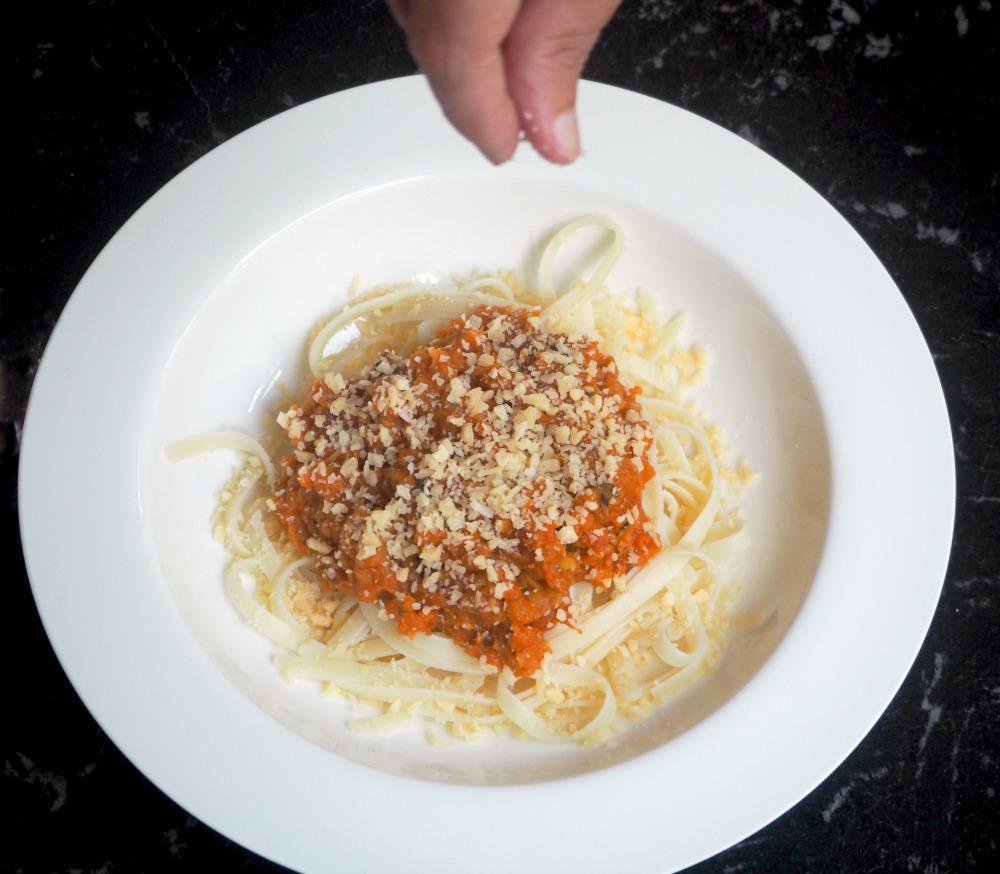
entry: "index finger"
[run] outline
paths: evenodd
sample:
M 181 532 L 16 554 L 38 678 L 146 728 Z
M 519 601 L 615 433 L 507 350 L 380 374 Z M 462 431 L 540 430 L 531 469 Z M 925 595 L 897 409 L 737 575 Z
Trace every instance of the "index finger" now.
M 470 3 L 465 0 L 386 0 L 406 34 L 409 48 L 422 72 L 426 75 L 433 91 L 449 121 L 494 163 L 502 163 L 511 157 L 517 145 L 520 125 L 516 108 L 508 92 L 502 45 L 520 9 L 520 0 L 500 0 L 488 3 Z

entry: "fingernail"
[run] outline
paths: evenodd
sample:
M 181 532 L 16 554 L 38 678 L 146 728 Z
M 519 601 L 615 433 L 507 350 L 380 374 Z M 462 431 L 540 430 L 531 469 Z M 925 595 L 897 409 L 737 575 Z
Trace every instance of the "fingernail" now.
M 552 126 L 555 147 L 559 154 L 559 158 L 567 162 L 575 160 L 580 155 L 579 134 L 578 125 L 575 110 L 571 108 L 558 115 L 554 120 Z

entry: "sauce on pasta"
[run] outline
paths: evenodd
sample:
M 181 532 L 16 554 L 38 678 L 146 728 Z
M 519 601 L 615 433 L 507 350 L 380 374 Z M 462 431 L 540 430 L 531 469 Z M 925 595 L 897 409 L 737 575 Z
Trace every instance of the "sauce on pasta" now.
M 637 399 L 640 390 L 623 385 L 614 361 L 588 339 L 575 340 L 540 328 L 537 310 L 483 306 L 455 319 L 430 343 L 401 358 L 387 352 L 355 380 L 335 374 L 314 381 L 302 402 L 278 418 L 295 450 L 283 460 L 274 501 L 292 544 L 312 560 L 322 589 L 377 604 L 402 634 L 444 633 L 472 656 L 525 677 L 536 673 L 549 649 L 544 634 L 558 624 L 573 626 L 572 583 L 586 580 L 599 592 L 644 563 L 661 547 L 642 505 L 643 490 L 655 472 L 648 455 L 654 438 Z

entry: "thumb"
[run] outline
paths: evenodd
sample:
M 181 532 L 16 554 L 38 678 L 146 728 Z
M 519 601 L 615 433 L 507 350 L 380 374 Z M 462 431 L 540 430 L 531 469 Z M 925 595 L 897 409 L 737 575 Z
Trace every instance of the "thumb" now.
M 509 92 L 518 111 L 522 129 L 526 137 L 542 156 L 556 163 L 568 164 L 581 153 L 575 109 L 577 82 L 587 59 L 603 28 L 611 18 L 621 0 L 525 0 L 503 46 Z

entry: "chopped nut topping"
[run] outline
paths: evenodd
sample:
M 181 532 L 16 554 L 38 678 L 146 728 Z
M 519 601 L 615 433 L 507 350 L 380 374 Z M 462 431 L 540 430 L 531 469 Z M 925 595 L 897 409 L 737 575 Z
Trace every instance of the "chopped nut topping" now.
M 274 499 L 293 544 L 317 559 L 315 570 L 323 588 L 378 603 L 404 634 L 446 633 L 471 654 L 523 677 L 536 672 L 547 650 L 543 632 L 557 623 L 572 624 L 569 585 L 587 580 L 600 592 L 647 559 L 660 547 L 642 509 L 642 490 L 654 472 L 646 458 L 653 439 L 635 395 L 619 381 L 615 364 L 590 341 L 543 331 L 532 311 L 483 307 L 454 321 L 436 340 L 403 359 L 386 352 L 356 380 L 330 374 L 313 384 L 302 403 L 277 417 L 292 443 Z

